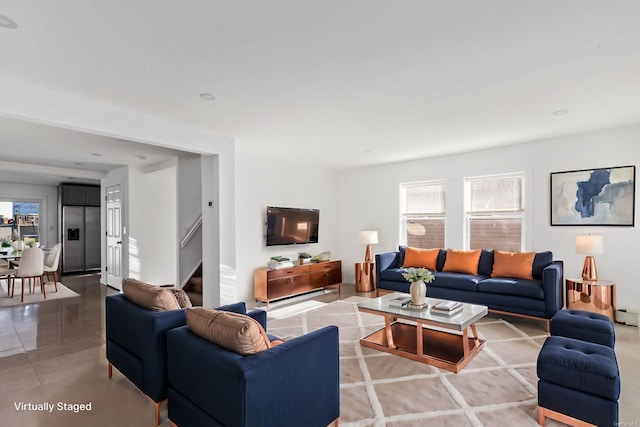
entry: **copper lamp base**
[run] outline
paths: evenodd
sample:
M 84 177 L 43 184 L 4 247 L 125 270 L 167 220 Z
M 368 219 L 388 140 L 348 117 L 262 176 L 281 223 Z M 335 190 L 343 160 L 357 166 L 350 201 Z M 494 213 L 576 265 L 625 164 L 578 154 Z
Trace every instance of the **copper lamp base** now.
M 583 280 L 588 281 L 597 281 L 598 277 L 595 260 L 593 256 L 586 256 L 585 259 L 582 272 L 582 276 Z
M 372 263 L 373 261 L 372 249 L 370 244 L 367 244 L 365 251 L 364 263 Z

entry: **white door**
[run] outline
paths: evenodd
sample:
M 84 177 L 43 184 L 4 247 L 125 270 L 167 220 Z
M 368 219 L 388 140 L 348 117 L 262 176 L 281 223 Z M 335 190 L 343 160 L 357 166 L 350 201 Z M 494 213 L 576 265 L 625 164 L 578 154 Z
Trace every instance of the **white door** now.
M 107 215 L 106 216 L 107 221 L 106 228 L 107 239 L 106 240 L 107 249 L 106 253 L 107 285 L 117 289 L 121 290 L 122 280 L 122 226 L 121 219 L 122 215 L 121 196 L 121 185 L 115 185 L 106 188 L 107 197 L 106 206 Z

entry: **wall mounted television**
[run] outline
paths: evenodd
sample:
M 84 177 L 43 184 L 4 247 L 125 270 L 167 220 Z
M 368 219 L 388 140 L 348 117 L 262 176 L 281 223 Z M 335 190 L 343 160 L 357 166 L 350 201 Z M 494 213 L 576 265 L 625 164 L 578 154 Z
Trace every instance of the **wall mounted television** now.
M 290 245 L 303 244 L 318 243 L 319 209 L 308 209 L 267 206 L 267 213 L 266 236 L 266 246 Z

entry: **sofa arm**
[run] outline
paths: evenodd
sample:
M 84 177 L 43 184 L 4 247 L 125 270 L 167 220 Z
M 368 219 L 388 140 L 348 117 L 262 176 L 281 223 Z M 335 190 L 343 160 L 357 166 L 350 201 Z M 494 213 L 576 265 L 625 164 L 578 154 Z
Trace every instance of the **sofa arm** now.
M 170 386 L 202 411 L 222 425 L 246 426 L 297 425 L 324 427 L 339 417 L 339 355 L 338 330 L 336 326 L 327 326 L 251 356 L 243 356 L 222 348 L 191 333 L 187 327 L 175 329 L 168 334 L 169 376 Z M 173 411 L 169 402 L 169 416 Z
M 563 278 L 563 261 L 555 261 L 545 268 L 542 273 L 542 281 L 545 303 L 545 316 L 550 319 L 558 311 L 562 309 L 564 305 Z
M 234 303 L 221 306 L 215 309 L 218 310 L 223 311 L 232 312 L 240 314 L 246 314 L 246 306 L 245 302 L 236 302 L 238 303 Z
M 105 297 L 105 327 L 107 360 L 114 366 L 143 392 L 156 402 L 166 399 L 166 332 L 174 328 L 184 326 L 186 322 L 184 309 L 165 312 L 155 312 L 139 306 L 128 300 L 124 294 Z
M 267 326 L 267 316 L 265 311 L 261 310 L 255 310 L 248 312 L 246 310 L 246 306 L 245 302 L 239 302 L 218 307 L 217 310 L 237 313 L 241 314 L 245 314 L 250 317 L 259 322 L 266 332 Z
M 250 317 L 259 322 L 265 331 L 267 330 L 267 313 L 263 310 L 254 310 L 247 313 L 246 314 Z
M 261 425 L 261 420 L 270 419 L 275 421 L 284 413 L 289 412 L 288 421 L 278 425 L 326 426 L 339 416 L 340 410 L 339 347 L 338 330 L 337 326 L 329 326 L 290 340 L 263 353 L 254 361 L 255 365 L 247 372 L 249 381 L 246 387 L 247 398 L 246 407 L 251 409 L 246 412 L 248 426 Z
M 395 267 L 399 252 L 388 252 L 386 253 L 376 254 L 375 257 L 376 283 L 381 283 L 380 273 L 386 269 Z

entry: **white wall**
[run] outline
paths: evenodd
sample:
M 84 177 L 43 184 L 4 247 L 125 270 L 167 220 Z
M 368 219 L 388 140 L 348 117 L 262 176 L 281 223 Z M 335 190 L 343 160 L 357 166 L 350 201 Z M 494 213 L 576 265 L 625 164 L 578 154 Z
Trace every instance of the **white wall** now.
M 236 239 L 238 247 L 237 260 L 237 298 L 250 303 L 254 301 L 253 286 L 253 275 L 256 268 L 265 266 L 271 256 L 279 255 L 297 257 L 297 252 L 305 251 L 313 255 L 326 251 L 331 251 L 331 259 L 340 259 L 336 256 L 341 240 L 338 232 L 339 208 L 336 203 L 337 199 L 338 185 L 336 172 L 311 166 L 236 152 Z M 276 206 L 320 209 L 319 243 L 304 245 L 272 247 L 265 247 L 266 206 Z
M 151 172 L 146 172 L 137 167 L 129 167 L 129 225 L 128 229 L 129 265 L 129 277 L 158 285 L 165 284 L 176 284 L 177 278 L 177 226 L 176 167 L 172 166 Z
M 215 158 L 220 166 L 211 169 L 203 182 L 203 201 L 213 194 L 209 189 L 214 185 L 218 188 L 215 194 L 221 196 L 215 208 L 215 215 L 203 215 L 203 297 L 206 304 L 212 306 L 219 300 L 220 283 L 231 277 L 235 278 L 235 240 L 233 224 L 235 220 L 234 143 L 232 138 L 212 133 L 204 129 L 200 129 L 138 111 L 123 109 L 117 106 L 52 89 L 34 85 L 28 82 L 0 76 L 0 115 L 101 135 L 188 151 Z M 131 278 L 140 270 L 141 265 L 129 265 Z M 148 261 L 152 264 L 165 261 L 164 257 Z M 223 263 L 224 267 L 207 265 L 214 262 Z M 140 194 L 135 181 L 131 190 Z M 137 253 L 131 253 L 130 258 L 137 261 Z M 136 197 L 129 197 L 126 202 L 136 202 Z M 228 275 L 222 276 L 224 271 L 228 271 Z M 40 99 L 36 104 L 33 99 Z
M 335 255 L 343 260 L 343 274 L 345 282 L 354 280 L 350 265 L 363 259 L 364 248 L 357 241 L 357 231 L 368 229 L 379 229 L 380 243 L 374 247 L 374 253 L 396 250 L 399 240 L 398 188 L 400 182 L 420 180 L 447 179 L 447 188 L 453 191 L 446 196 L 447 211 L 462 212 L 462 181 L 463 177 L 514 171 L 526 171 L 527 217 L 526 250 L 552 250 L 555 258 L 565 262 L 565 277 L 580 277 L 584 256 L 575 253 L 575 236 L 590 233 L 604 235 L 605 253 L 596 257 L 599 277 L 617 282 L 618 306 L 640 308 L 640 288 L 637 284 L 637 275 L 633 259 L 640 250 L 640 233 L 639 226 L 629 227 L 550 226 L 550 210 L 549 193 L 551 172 L 607 167 L 633 165 L 640 163 L 640 126 L 630 126 L 467 153 L 343 171 L 339 175 L 340 188 L 338 201 L 341 221 L 335 231 L 342 239 Z M 462 216 L 458 215 L 458 224 L 449 223 L 447 227 L 447 247 L 462 247 Z
M 57 201 L 58 195 L 58 191 L 57 186 L 38 185 L 7 183 L 0 183 L 0 199 L 8 201 L 27 201 L 40 202 L 39 224 L 41 244 L 47 247 L 53 247 L 59 241 L 58 228 L 58 205 Z
M 177 184 L 178 210 L 178 225 L 177 229 L 179 242 L 185 237 L 202 213 L 202 195 L 201 160 L 200 156 L 186 156 L 178 158 L 178 180 Z M 184 248 L 179 249 L 178 274 L 178 282 L 182 285 L 185 281 L 189 279 L 194 270 L 200 263 L 202 259 L 202 228 L 200 226 Z

